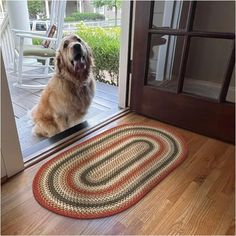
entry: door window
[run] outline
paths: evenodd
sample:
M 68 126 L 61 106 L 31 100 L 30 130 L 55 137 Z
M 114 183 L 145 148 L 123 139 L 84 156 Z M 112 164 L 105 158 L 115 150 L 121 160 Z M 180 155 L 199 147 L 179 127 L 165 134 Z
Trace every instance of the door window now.
M 151 36 L 151 39 L 149 57 L 149 66 L 147 80 L 147 84 L 160 87 L 167 90 L 176 92 L 177 90 L 179 70 L 180 66 L 180 62 L 179 57 L 181 57 L 181 54 L 183 47 L 184 38 L 181 36 L 175 36 L 155 34 Z
M 154 4 L 153 13 L 152 28 L 158 28 L 158 27 L 162 28 L 183 29 L 186 27 L 188 9 L 189 5 L 189 1 L 155 1 Z
M 231 78 L 230 84 L 229 87 L 226 98 L 226 101 L 234 103 L 235 101 L 235 68 L 234 68 Z
M 233 43 L 231 40 L 211 38 L 192 37 L 190 43 L 189 53 L 187 63 L 184 81 L 183 92 L 184 92 L 214 99 L 219 99 L 220 92 L 227 68 L 233 45 Z
M 146 71 L 146 85 L 150 85 L 176 93 L 186 93 L 211 99 L 225 101 L 229 84 L 228 82 L 232 72 L 232 58 L 235 35 L 233 34 L 235 26 L 234 16 L 235 2 L 199 1 L 154 1 L 151 5 L 152 13 L 150 19 L 152 24 L 149 28 L 149 51 L 147 55 L 149 62 Z
M 199 1 L 196 3 L 196 7 L 193 25 L 193 30 L 203 31 L 224 32 L 232 32 L 232 34 L 235 30 L 235 2 L 233 1 Z

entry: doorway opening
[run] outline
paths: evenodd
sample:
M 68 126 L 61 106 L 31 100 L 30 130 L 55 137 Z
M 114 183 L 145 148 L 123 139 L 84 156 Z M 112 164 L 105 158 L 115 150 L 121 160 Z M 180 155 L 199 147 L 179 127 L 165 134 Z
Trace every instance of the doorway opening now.
M 69 136 L 85 128 L 91 127 L 100 123 L 115 115 L 119 114 L 125 107 L 120 104 L 120 100 L 125 100 L 120 96 L 126 96 L 125 88 L 120 89 L 119 85 L 127 83 L 121 80 L 127 80 L 123 77 L 119 79 L 119 72 L 121 68 L 119 68 L 121 41 L 120 40 L 122 23 L 122 9 L 121 2 L 117 1 L 118 4 L 115 9 L 105 5 L 103 6 L 93 5 L 93 1 L 67 1 L 63 29 L 63 36 L 69 33 L 73 33 L 77 34 L 85 40 L 92 49 L 95 60 L 94 76 L 96 80 L 96 89 L 94 98 L 88 112 L 80 123 L 50 138 L 39 137 L 32 134 L 33 125 L 28 112 L 38 103 L 43 89 L 37 89 L 20 88 L 14 85 L 17 80 L 12 67 L 7 67 L 7 77 L 18 135 L 24 162 L 31 160 L 38 151 L 44 149 L 48 149 L 50 145 L 54 145 Z M 49 6 L 43 4 L 43 8 L 36 15 L 37 20 L 31 17 L 30 22 L 31 30 L 42 34 L 46 32 L 48 28 L 48 20 L 43 19 L 48 17 L 51 1 L 48 1 Z M 36 78 L 36 77 L 26 82 L 33 85 L 47 84 L 49 78 Z M 39 40 L 34 39 L 32 43 L 37 45 L 43 43 Z M 88 19 L 82 18 L 80 17 L 88 17 Z M 10 28 L 9 22 L 8 29 Z M 128 68 L 122 68 L 125 70 Z

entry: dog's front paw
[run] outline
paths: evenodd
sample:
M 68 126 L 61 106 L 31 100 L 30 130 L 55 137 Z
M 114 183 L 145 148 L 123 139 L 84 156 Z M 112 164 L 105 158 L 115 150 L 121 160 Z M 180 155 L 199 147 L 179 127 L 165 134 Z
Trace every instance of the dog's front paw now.
M 32 130 L 32 134 L 35 136 L 44 137 L 48 137 L 48 133 L 44 131 L 37 125 L 35 125 Z
M 48 138 L 53 136 L 57 133 L 50 131 L 52 132 L 48 132 L 46 129 L 42 129 L 41 126 L 36 124 L 33 128 L 32 131 L 33 135 L 35 136 L 44 137 Z

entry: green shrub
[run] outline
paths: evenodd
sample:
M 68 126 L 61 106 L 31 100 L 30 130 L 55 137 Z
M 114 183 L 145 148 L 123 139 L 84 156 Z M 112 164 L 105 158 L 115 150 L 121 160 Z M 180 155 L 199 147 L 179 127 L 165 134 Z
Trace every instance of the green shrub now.
M 32 42 L 34 46 L 35 45 L 41 45 L 43 40 L 39 39 L 33 38 Z
M 77 33 L 82 39 L 88 43 L 92 50 L 95 63 L 94 73 L 97 80 L 112 84 L 117 86 L 118 84 L 119 61 L 120 41 L 120 27 L 105 28 L 95 27 L 88 27 L 83 24 L 79 24 Z
M 67 22 L 71 22 L 75 21 L 75 18 L 70 16 L 63 19 L 65 20 L 63 21 Z
M 104 20 L 105 18 L 105 16 L 98 13 L 85 13 L 75 12 L 70 15 L 71 16 L 64 18 L 65 22 L 78 21 L 87 21 Z

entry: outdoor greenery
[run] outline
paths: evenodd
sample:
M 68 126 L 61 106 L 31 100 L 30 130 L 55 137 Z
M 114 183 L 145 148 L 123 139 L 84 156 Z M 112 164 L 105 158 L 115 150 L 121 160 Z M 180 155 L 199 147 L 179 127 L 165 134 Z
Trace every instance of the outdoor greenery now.
M 119 59 L 120 43 L 120 27 L 105 28 L 95 27 L 88 27 L 83 24 L 79 24 L 77 33 L 82 39 L 86 41 L 91 48 L 93 52 L 93 56 L 95 61 L 94 73 L 97 80 L 114 85 L 118 86 Z
M 70 15 L 71 16 L 64 18 L 65 22 L 78 21 L 87 21 L 104 20 L 105 18 L 105 16 L 98 13 L 85 13 L 75 12 Z
M 45 1 L 39 0 L 29 0 L 27 1 L 28 5 L 29 14 L 31 19 L 35 19 L 37 18 L 37 14 L 44 12 L 44 7 L 45 9 L 44 2 Z
M 91 48 L 93 53 L 94 60 L 95 66 L 93 69 L 94 75 L 97 80 L 102 82 L 107 83 L 118 86 L 119 61 L 120 41 L 120 27 L 105 28 L 97 27 L 89 27 L 82 23 L 77 25 L 78 29 L 76 33 L 79 36 L 85 41 L 86 41 Z M 38 39 L 33 39 L 33 45 L 40 45 L 43 41 Z
M 121 0 L 93 0 L 93 2 L 92 2 L 94 6 L 95 7 L 97 8 L 105 6 L 108 7 L 106 8 L 110 10 L 114 8 L 115 8 L 115 24 L 117 27 L 117 13 L 119 8 L 121 8 Z
M 41 45 L 43 40 L 34 38 L 32 39 L 33 45 Z

